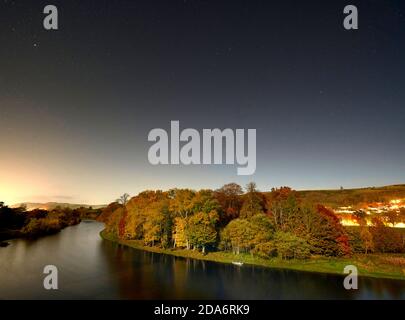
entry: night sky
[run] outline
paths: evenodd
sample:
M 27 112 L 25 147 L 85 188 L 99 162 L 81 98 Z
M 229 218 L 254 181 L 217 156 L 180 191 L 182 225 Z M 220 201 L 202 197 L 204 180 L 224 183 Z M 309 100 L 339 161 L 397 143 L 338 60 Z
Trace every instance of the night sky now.
M 10 204 L 23 201 L 54 201 L 97 204 L 110 202 L 126 191 L 133 195 L 145 189 L 166 189 L 174 187 L 217 188 L 228 182 L 246 183 L 254 180 L 262 191 L 285 184 L 297 189 L 347 188 L 405 183 L 405 1 L 272 1 L 118 0 L 22 1 L 0 0 L 0 200 Z M 151 166 L 146 155 L 151 144 L 146 139 L 152 128 L 170 128 L 170 120 L 179 120 L 181 128 L 257 128 L 257 168 L 254 176 L 237 176 L 235 165 L 192 166 Z M 43 27 L 43 7 L 48 4 L 55 4 L 59 11 L 59 31 L 46 31 Z M 352 3 L 359 8 L 359 30 L 346 31 L 343 27 L 343 7 Z

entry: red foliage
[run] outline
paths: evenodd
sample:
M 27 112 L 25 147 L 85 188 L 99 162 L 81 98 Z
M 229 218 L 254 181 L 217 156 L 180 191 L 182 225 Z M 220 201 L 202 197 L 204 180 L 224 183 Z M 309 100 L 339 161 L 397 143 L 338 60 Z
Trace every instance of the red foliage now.
M 331 232 L 333 237 L 337 244 L 341 255 L 346 255 L 351 254 L 351 248 L 349 243 L 349 239 L 342 225 L 341 224 L 339 219 L 333 211 L 329 209 L 322 205 L 318 205 L 317 208 L 318 213 L 327 221 L 331 228 Z
M 127 211 L 125 209 L 124 213 L 119 222 L 119 236 L 122 240 L 124 238 L 125 234 L 125 228 L 127 215 Z

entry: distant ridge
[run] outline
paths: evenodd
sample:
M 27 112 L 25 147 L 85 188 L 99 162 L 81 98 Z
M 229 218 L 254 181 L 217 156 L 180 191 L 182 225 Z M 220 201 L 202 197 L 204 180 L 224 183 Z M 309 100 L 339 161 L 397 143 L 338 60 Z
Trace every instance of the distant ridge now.
M 75 209 L 82 207 L 88 208 L 91 207 L 94 209 L 98 209 L 106 207 L 106 205 L 99 205 L 77 204 L 66 203 L 54 202 L 38 203 L 30 202 L 21 202 L 23 203 L 18 203 L 10 206 L 13 208 L 24 206 L 26 207 L 28 211 L 37 209 L 52 210 L 56 208 L 57 207 Z
M 373 187 L 368 187 L 348 189 L 314 190 L 307 190 L 297 191 L 298 195 L 304 200 L 311 203 L 318 203 L 334 208 L 351 205 L 349 206 L 365 203 L 385 202 L 386 203 L 394 199 L 405 199 L 405 184 L 397 184 L 393 185 Z

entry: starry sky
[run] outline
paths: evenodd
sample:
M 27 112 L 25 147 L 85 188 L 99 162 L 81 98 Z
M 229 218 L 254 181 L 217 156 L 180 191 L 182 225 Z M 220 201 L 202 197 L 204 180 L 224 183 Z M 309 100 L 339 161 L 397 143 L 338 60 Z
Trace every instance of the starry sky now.
M 132 196 L 145 189 L 166 189 L 174 187 L 217 188 L 228 182 L 246 183 L 254 180 L 261 191 L 284 185 L 299 189 L 347 188 L 405 183 L 405 1 L 395 1 L 317 1 L 161 0 L 70 0 L 25 1 L 0 0 L 0 200 L 10 204 L 23 201 L 52 201 L 97 204 L 110 202 L 126 191 Z M 147 153 L 151 143 L 146 140 L 152 128 L 170 128 L 170 120 L 179 120 L 181 128 L 253 128 L 257 130 L 257 170 L 253 176 L 237 176 L 235 165 L 192 166 L 153 166 L 148 162 Z M 343 28 L 343 7 L 352 3 L 359 8 L 359 29 L 351 32 Z M 59 13 L 59 31 L 46 31 L 43 27 L 43 8 L 49 4 L 57 5 Z

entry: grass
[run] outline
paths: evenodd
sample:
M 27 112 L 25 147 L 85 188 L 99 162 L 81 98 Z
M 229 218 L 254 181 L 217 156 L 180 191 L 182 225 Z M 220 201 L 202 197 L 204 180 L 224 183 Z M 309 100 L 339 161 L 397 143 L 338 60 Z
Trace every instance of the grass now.
M 309 272 L 334 274 L 343 275 L 344 267 L 348 265 L 355 265 L 358 269 L 359 276 L 405 280 L 405 254 L 357 254 L 350 257 L 340 258 L 316 257 L 306 260 L 282 260 L 278 258 L 265 259 L 246 254 L 235 255 L 234 253 L 220 251 L 214 252 L 210 252 L 205 255 L 198 251 L 182 249 L 165 249 L 158 247 L 145 246 L 142 241 L 136 240 L 120 240 L 106 234 L 103 230 L 100 234 L 103 239 L 115 242 L 130 247 L 141 250 L 187 258 L 218 262 L 221 263 L 231 263 L 236 260 L 245 264 L 254 265 L 272 268 L 278 268 Z

